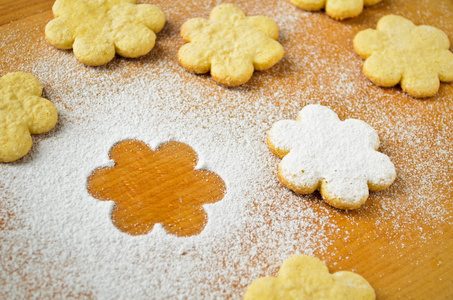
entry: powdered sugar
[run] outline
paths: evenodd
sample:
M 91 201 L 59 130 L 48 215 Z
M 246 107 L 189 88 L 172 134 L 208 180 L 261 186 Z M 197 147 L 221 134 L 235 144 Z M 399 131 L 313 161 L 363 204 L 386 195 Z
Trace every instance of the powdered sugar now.
M 16 163 L 0 165 L 0 207 L 2 223 L 0 233 L 0 297 L 111 298 L 239 298 L 251 282 L 259 276 L 274 275 L 283 260 L 296 253 L 313 254 L 327 259 L 331 266 L 355 258 L 352 252 L 347 257 L 335 257 L 338 240 L 343 248 L 358 238 L 366 240 L 388 237 L 403 242 L 381 246 L 399 249 L 413 240 L 406 232 L 413 230 L 423 236 L 419 243 L 429 243 L 438 224 L 452 224 L 451 213 L 444 203 L 452 194 L 448 189 L 440 190 L 437 182 L 451 182 L 452 166 L 444 162 L 452 157 L 451 109 L 448 93 L 441 94 L 437 100 L 421 103 L 399 92 L 391 94 L 361 78 L 361 61 L 352 50 L 336 46 L 332 40 L 354 36 L 355 28 L 328 20 L 334 26 L 343 26 L 340 36 L 319 29 L 321 16 L 301 11 L 285 1 L 266 3 L 247 1 L 238 5 L 249 15 L 268 14 L 279 24 L 285 58 L 268 71 L 256 73 L 246 85 L 230 90 L 214 83 L 209 76 L 199 76 L 187 73 L 177 64 L 176 53 L 182 42 L 179 37 L 179 28 L 186 19 L 199 16 L 206 17 L 218 1 L 193 1 L 189 2 L 156 1 L 166 14 L 168 23 L 158 36 L 156 46 L 148 56 L 134 60 L 115 58 L 107 67 L 89 68 L 77 62 L 71 52 L 57 50 L 47 44 L 42 35 L 45 22 L 18 31 L 12 23 L 10 34 L 0 32 L 1 72 L 27 71 L 38 77 L 44 87 L 44 96 L 56 104 L 59 112 L 59 121 L 55 129 L 47 134 L 35 136 L 31 153 Z M 208 213 L 208 224 L 199 236 L 180 238 L 168 234 L 158 225 L 147 235 L 133 237 L 118 231 L 109 219 L 112 203 L 97 201 L 86 192 L 86 178 L 95 168 L 109 163 L 108 152 L 116 142 L 135 137 L 154 147 L 170 139 L 186 143 L 196 151 L 202 166 L 220 175 L 227 185 L 227 194 L 223 200 L 205 207 Z M 377 130 L 382 144 L 380 150 L 391 158 L 397 168 L 398 178 L 389 189 L 372 195 L 363 209 L 353 213 L 342 213 L 323 205 L 319 195 L 300 196 L 281 186 L 276 175 L 277 158 L 270 153 L 265 143 L 266 131 L 278 120 L 294 118 L 300 109 L 310 103 L 327 104 L 341 117 L 363 119 Z M 360 232 L 363 222 L 372 223 L 374 231 Z M 437 121 L 423 117 L 426 112 L 436 112 Z M 33 48 L 20 47 L 25 41 L 34 41 Z M 305 46 L 295 40 L 301 36 L 311 44 Z M 383 252 L 376 248 L 376 255 L 380 257 Z M 268 5 L 274 5 L 270 15 Z M 374 276 L 371 271 L 366 278 Z

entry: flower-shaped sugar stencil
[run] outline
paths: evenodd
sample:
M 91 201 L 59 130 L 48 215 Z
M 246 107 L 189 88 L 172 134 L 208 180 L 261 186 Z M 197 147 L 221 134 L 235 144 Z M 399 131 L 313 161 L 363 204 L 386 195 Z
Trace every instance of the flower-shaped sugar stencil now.
M 388 15 L 380 18 L 376 30 L 367 29 L 358 33 L 354 39 L 354 49 L 365 60 L 363 68 L 364 73 L 374 84 L 385 87 L 390 87 L 400 83 L 402 89 L 410 95 L 419 98 L 434 96 L 437 92 L 441 81 L 446 82 L 453 81 L 453 53 L 449 51 L 450 43 L 446 34 L 439 29 L 427 25 L 416 26 L 410 21 L 400 16 Z
M 165 23 L 164 13 L 156 6 L 148 4 L 142 4 L 136 5 L 136 0 L 56 0 L 52 8 L 55 18 L 46 25 L 45 32 L 46 38 L 52 45 L 60 49 L 73 49 L 74 54 L 79 61 L 87 65 L 94 66 L 104 65 L 113 59 L 116 53 L 124 57 L 135 58 L 149 53 L 155 45 L 156 35 L 163 27 Z
M 0 162 L 12 162 L 26 155 L 32 147 L 32 141 L 31 134 L 39 134 L 44 133 L 52 129 L 55 125 L 58 118 L 58 114 L 54 104 L 47 100 L 41 97 L 43 88 L 39 81 L 33 75 L 21 72 L 14 72 L 6 75 L 0 78 Z
M 246 17 L 243 11 L 233 4 L 224 4 L 214 8 L 211 12 L 209 20 L 201 18 L 190 19 L 184 23 L 181 29 L 181 38 L 188 43 L 181 47 L 178 53 L 178 58 L 181 65 L 191 72 L 200 74 L 211 71 L 212 78 L 217 82 L 226 86 L 237 86 L 243 84 L 249 80 L 253 74 L 254 70 L 265 70 L 277 63 L 284 55 L 283 47 L 277 41 L 279 33 L 278 25 L 272 19 L 262 16 L 256 16 Z
M 376 151 L 379 146 L 379 139 L 375 130 L 363 121 L 354 119 L 340 120 L 336 114 L 328 108 L 320 105 L 308 105 L 300 111 L 296 121 L 290 120 L 277 121 L 268 132 L 267 143 L 271 151 L 283 160 L 278 164 L 278 177 L 282 184 L 295 192 L 308 195 L 318 189 L 324 201 L 339 209 L 357 209 L 365 202 L 369 195 L 369 191 L 379 191 L 389 187 L 396 177 L 396 172 L 393 164 L 385 154 Z
M 310 11 L 318 11 L 325 8 L 326 13 L 332 18 L 339 20 L 356 17 L 363 11 L 364 6 L 368 6 L 375 5 L 383 0 L 291 0 L 291 2 L 300 8 Z
M 204 170 L 195 170 L 197 162 L 197 156 L 193 149 L 185 144 L 177 142 L 168 142 L 155 151 L 150 148 L 143 142 L 135 140 L 127 140 L 117 143 L 110 151 L 109 156 L 116 164 L 112 167 L 96 169 L 88 179 L 87 187 L 90 194 L 98 200 L 115 202 L 111 217 L 115 226 L 122 231 L 134 235 L 141 235 L 150 232 L 157 223 L 161 224 L 168 233 L 179 236 L 189 236 L 199 234 L 204 228 L 207 222 L 207 214 L 202 205 L 218 202 L 223 198 L 226 190 L 225 183 L 219 176 L 212 172 Z
M 284 261 L 279 271 L 278 277 L 266 277 L 260 278 L 253 282 L 248 288 L 244 296 L 244 300 L 260 300 L 283 299 L 330 299 L 373 300 L 376 298 L 374 289 L 363 277 L 355 273 L 347 271 L 341 271 L 331 274 L 325 264 L 315 257 L 300 255 L 295 255 Z

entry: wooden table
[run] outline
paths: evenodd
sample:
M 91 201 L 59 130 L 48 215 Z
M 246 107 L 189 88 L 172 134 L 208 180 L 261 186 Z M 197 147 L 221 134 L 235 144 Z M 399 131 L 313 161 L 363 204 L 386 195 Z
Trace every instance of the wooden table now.
M 318 257 L 326 262 L 332 272 L 340 270 L 353 270 L 366 278 L 375 289 L 379 299 L 453 299 L 453 198 L 452 194 L 453 170 L 451 162 L 445 161 L 445 169 L 451 173 L 447 178 L 440 178 L 432 174 L 435 190 L 423 191 L 422 187 L 413 182 L 412 186 L 421 189 L 421 193 L 437 205 L 441 205 L 447 213 L 433 223 L 425 222 L 422 216 L 410 215 L 407 224 L 400 222 L 401 228 L 394 228 L 391 222 L 382 222 L 378 227 L 376 221 L 384 213 L 381 206 L 377 203 L 380 196 L 372 195 L 365 209 L 352 212 L 345 212 L 333 209 L 324 203 L 314 202 L 315 210 L 329 218 L 341 230 L 328 237 L 333 242 L 324 253 L 319 253 Z M 342 22 L 331 20 L 322 13 L 315 13 L 314 17 L 319 24 L 328 26 L 329 30 L 321 30 L 314 28 L 304 28 L 312 35 L 318 34 L 319 38 L 333 44 L 340 43 L 345 49 L 333 47 L 332 53 L 346 51 L 352 52 L 351 45 L 342 41 L 361 28 L 374 27 L 380 16 L 396 11 L 417 23 L 429 23 L 440 28 L 446 32 L 451 42 L 453 42 L 453 2 L 448 0 L 428 1 L 419 0 L 409 1 L 385 0 L 374 8 L 367 10 L 358 18 Z M 45 24 L 52 19 L 51 8 L 54 0 L 24 0 L 18 1 L 0 0 L 0 75 L 13 71 L 33 59 L 34 47 L 42 47 L 42 43 L 21 45 L 21 39 L 25 34 L 30 42 L 42 40 Z M 444 138 L 445 145 L 453 147 L 453 114 L 453 84 L 442 84 L 440 92 L 435 98 L 426 101 L 426 107 L 419 107 L 427 115 L 421 122 L 434 129 L 426 140 L 434 140 L 440 132 L 447 132 L 444 126 L 450 126 L 449 133 Z M 398 94 L 398 88 L 382 91 L 372 85 L 370 96 L 385 94 L 398 100 L 400 106 L 388 111 L 389 115 L 405 114 L 422 102 Z M 165 12 L 179 3 L 184 9 L 177 13 L 172 13 L 171 30 L 178 30 L 181 23 L 187 18 L 183 12 L 192 9 L 197 10 L 196 5 L 180 1 L 171 4 L 163 0 L 152 2 L 159 5 Z M 396 201 L 404 201 L 405 193 L 397 189 L 405 186 L 404 178 L 398 177 L 396 184 L 386 196 L 393 195 Z M 399 151 L 408 151 L 403 144 L 384 142 L 387 152 L 393 155 Z M 343 111 L 336 109 L 341 117 L 363 117 L 366 112 Z M 173 149 L 172 155 L 183 155 L 188 150 L 184 147 Z M 395 163 L 397 168 L 411 164 L 400 157 Z M 11 44 L 2 45 L 1 40 L 14 33 Z M 244 290 L 244 286 L 238 285 L 233 297 L 239 297 Z M 179 40 L 166 39 L 177 48 L 183 43 Z M 436 123 L 440 118 L 433 117 L 433 113 L 441 114 L 447 121 Z M 193 233 L 199 232 L 203 222 L 193 225 Z M 415 176 L 425 176 L 422 172 L 411 165 Z M 268 271 L 263 271 L 263 275 L 276 275 L 276 268 Z M 432 150 L 426 149 L 426 158 L 433 154 L 437 147 L 433 146 Z M 265 213 L 265 209 L 257 203 L 256 213 Z M 175 60 L 174 51 L 164 58 L 171 60 Z M 305 73 L 304 68 L 300 68 L 294 78 Z M 435 14 L 440 15 L 441 23 L 431 17 Z M 208 6 L 212 6 L 214 1 L 203 1 Z M 7 62 L 3 61 L 4 57 L 12 55 Z M 284 49 L 288 52 L 304 50 Z M 184 175 L 175 171 L 175 177 Z M 338 34 L 328 34 L 337 30 Z M 269 266 L 263 266 L 263 270 L 267 270 Z M 187 73 L 181 69 L 176 72 Z M 340 30 L 347 27 L 346 31 Z M 245 1 L 234 1 L 240 3 Z

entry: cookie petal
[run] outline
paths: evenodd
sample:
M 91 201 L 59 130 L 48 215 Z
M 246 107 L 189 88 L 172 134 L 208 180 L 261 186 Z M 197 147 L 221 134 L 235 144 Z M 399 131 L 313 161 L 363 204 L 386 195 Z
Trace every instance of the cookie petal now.
M 79 61 L 87 65 L 92 66 L 98 66 L 106 64 L 114 58 L 115 54 L 115 47 L 113 43 L 109 39 L 105 37 L 83 36 L 78 36 L 75 40 L 73 46 L 73 50 L 76 57 Z
M 211 75 L 215 81 L 226 86 L 237 86 L 243 84 L 249 80 L 253 74 L 254 70 L 253 64 L 248 57 L 223 57 L 215 56 L 212 60 L 211 71 Z
M 437 92 L 440 86 L 439 75 L 430 68 L 431 70 L 423 68 L 413 69 L 404 73 L 403 77 L 400 84 L 403 90 L 413 97 L 421 98 L 434 96 Z
M 291 0 L 292 3 L 301 8 L 305 10 L 312 11 L 318 11 L 324 8 L 327 0 Z
M 215 20 L 218 22 L 224 22 L 228 23 L 229 22 L 234 23 L 235 20 L 245 18 L 245 15 L 243 11 L 238 7 L 232 4 L 223 4 L 218 6 L 217 6 L 211 11 L 209 19 L 211 20 Z
M 267 17 L 263 16 L 252 16 L 247 18 L 247 23 L 252 26 L 259 29 L 269 37 L 275 40 L 277 40 L 279 35 L 279 29 L 277 23 L 271 19 Z
M 360 32 L 354 37 L 353 42 L 354 48 L 361 58 L 365 59 L 372 55 L 374 52 L 383 50 L 385 45 L 386 40 L 386 36 L 383 32 L 372 29 L 367 29 Z
M 284 53 L 283 48 L 280 43 L 270 39 L 266 40 L 268 41 L 264 41 L 258 45 L 253 60 L 253 65 L 256 70 L 265 70 L 271 67 L 277 63 L 283 57 Z
M 153 48 L 155 44 L 156 37 L 155 33 L 143 24 L 134 26 L 130 24 L 127 24 L 115 30 L 114 39 L 116 53 L 124 57 L 133 58 L 139 57 L 144 55 L 150 52 Z
M 364 64 L 363 67 L 364 74 L 374 83 L 380 86 L 386 87 L 390 87 L 394 86 L 400 82 L 402 78 L 404 69 L 403 68 L 404 64 L 401 62 L 400 58 L 389 54 L 387 51 L 383 51 L 379 52 L 376 52 L 367 59 Z
M 318 189 L 322 178 L 317 169 L 317 158 L 311 153 L 300 148 L 298 149 L 302 150 L 297 153 L 290 151 L 282 160 L 278 166 L 278 177 L 282 184 L 297 193 L 304 194 L 309 194 Z
M 69 50 L 67 49 L 72 49 L 75 37 L 73 28 L 70 24 L 67 19 L 61 17 L 50 21 L 45 28 L 45 36 L 48 41 L 54 46 L 60 49 Z
M 15 94 L 19 98 L 26 96 L 32 95 L 37 96 L 41 96 L 43 88 L 41 84 L 37 78 L 30 74 L 22 72 L 13 72 L 7 74 L 0 78 L 0 90 L 4 93 L 11 93 Z
M 346 271 L 340 271 L 331 275 L 334 280 L 334 284 L 330 292 L 330 299 L 375 299 L 375 294 L 374 290 L 370 284 L 361 276 L 355 273 Z
M 136 17 L 138 21 L 144 24 L 155 33 L 159 32 L 163 29 L 166 20 L 164 12 L 158 7 L 154 5 L 146 4 L 137 5 L 137 10 Z
M 380 191 L 385 189 L 389 187 L 394 181 L 396 177 L 396 172 L 395 167 L 388 156 L 382 153 L 376 152 L 367 157 L 367 182 L 369 190 L 374 191 Z
M 182 26 L 181 29 L 181 36 L 183 40 L 183 41 L 188 43 L 194 41 L 198 38 L 203 38 L 203 34 L 210 34 L 207 32 L 211 29 L 208 27 L 212 24 L 209 21 L 202 18 L 195 18 L 187 20 Z
M 327 0 L 325 9 L 327 14 L 332 18 L 341 20 L 343 19 L 355 17 L 361 13 L 363 9 L 363 0 Z
M 289 151 L 297 145 L 299 131 L 303 129 L 299 122 L 291 120 L 282 120 L 275 123 L 271 128 L 268 133 L 267 139 L 267 143 L 269 147 L 273 154 L 281 158 L 282 158 L 289 153 Z
M 185 68 L 191 72 L 199 74 L 207 73 L 211 68 L 211 61 L 212 51 L 204 51 L 204 48 L 200 47 L 197 43 L 189 43 L 182 46 L 178 52 L 178 59 L 181 65 Z
M 28 153 L 32 146 L 32 139 L 27 126 L 24 122 L 13 124 L 0 124 L 0 162 L 11 162 L 16 160 L 24 156 Z
M 342 209 L 356 209 L 363 205 L 367 199 L 369 195 L 369 190 L 366 178 L 337 178 L 332 178 L 324 179 L 321 184 L 320 188 L 320 192 L 324 201 L 337 208 Z
M 453 53 L 448 50 L 440 51 L 440 52 L 437 56 L 436 54 L 435 62 L 437 69 L 439 73 L 439 79 L 444 82 L 448 82 L 453 81 Z
M 30 96 L 23 99 L 23 107 L 25 111 L 29 118 L 28 128 L 29 128 L 31 134 L 39 134 L 47 132 L 53 128 L 57 122 L 58 116 L 57 110 L 54 104 L 46 99 L 35 96 Z
M 386 15 L 379 20 L 376 27 L 377 30 L 388 31 L 393 32 L 397 31 L 402 32 L 408 32 L 416 26 L 411 22 L 403 17 L 395 15 Z

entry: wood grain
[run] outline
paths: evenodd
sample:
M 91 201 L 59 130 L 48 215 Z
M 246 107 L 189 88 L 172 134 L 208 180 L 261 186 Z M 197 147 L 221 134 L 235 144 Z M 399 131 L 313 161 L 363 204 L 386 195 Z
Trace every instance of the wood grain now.
M 53 0 L 41 0 L 19 1 L 14 1 L 2 0 L 0 3 L 0 26 L 7 24 L 11 22 L 25 19 L 29 17 L 37 15 L 50 10 L 54 2 Z
M 383 146 L 389 154 L 398 159 L 394 164 L 412 169 L 411 178 L 403 178 L 399 175 L 389 192 L 372 193 L 364 208 L 353 213 L 336 210 L 321 202 L 318 194 L 294 200 L 287 196 L 277 199 L 278 205 L 266 206 L 257 199 L 250 214 L 257 214 L 266 218 L 270 211 L 289 209 L 299 205 L 299 201 L 311 201 L 314 211 L 327 218 L 341 230 L 330 232 L 328 238 L 334 243 L 325 251 L 316 255 L 325 262 L 331 271 L 352 270 L 366 278 L 376 290 L 378 299 L 453 299 L 453 231 L 451 227 L 451 219 L 453 215 L 453 199 L 451 183 L 453 179 L 452 168 L 447 160 L 444 165 L 446 177 L 436 174 L 432 175 L 433 188 L 427 191 L 423 185 L 424 170 L 417 169 L 417 163 L 407 159 L 411 153 L 418 152 L 402 140 L 384 141 Z M 144 160 L 159 164 L 156 171 L 168 174 L 173 178 L 170 186 L 156 192 L 153 188 L 159 183 L 149 184 L 148 177 L 142 176 L 149 172 L 148 167 L 139 166 L 131 173 L 129 167 L 137 163 L 132 154 L 119 147 L 117 159 L 122 166 L 113 176 L 97 173 L 89 180 L 88 188 L 94 197 L 111 200 L 116 199 L 125 207 L 113 211 L 113 222 L 119 229 L 132 234 L 142 234 L 151 229 L 151 223 L 182 222 L 181 230 L 166 229 L 177 235 L 184 236 L 199 233 L 207 219 L 202 213 L 188 222 L 190 209 L 182 211 L 182 217 L 175 214 L 163 203 L 176 200 L 167 193 L 178 188 L 178 181 L 185 181 L 193 170 L 177 167 L 181 165 L 193 165 L 193 152 L 183 146 L 174 147 L 161 157 L 157 157 L 142 146 L 140 152 Z M 419 23 L 433 24 L 446 32 L 453 43 L 453 0 L 419 0 L 409 1 L 385 0 L 373 7 L 365 10 L 359 18 L 338 22 L 326 17 L 322 12 L 310 15 L 316 26 L 312 26 L 303 18 L 298 24 L 301 33 L 299 39 L 301 47 L 285 48 L 285 52 L 303 57 L 310 54 L 304 44 L 309 42 L 309 37 L 317 37 L 310 41 L 312 49 L 323 49 L 316 53 L 318 59 L 335 62 L 343 57 L 350 59 L 353 49 L 349 42 L 357 31 L 375 26 L 378 19 L 384 14 L 397 13 Z M 0 49 L 0 74 L 23 69 L 36 58 L 37 49 L 44 53 L 51 51 L 43 36 L 45 24 L 52 18 L 52 0 L 0 0 L 0 42 L 7 35 L 15 35 L 10 44 Z M 365 93 L 373 101 L 385 102 L 383 110 L 391 125 L 398 126 L 398 116 L 411 116 L 411 112 L 420 111 L 421 118 L 409 121 L 428 129 L 426 137 L 426 148 L 420 158 L 429 160 L 437 152 L 436 137 L 443 135 L 443 143 L 452 145 L 453 132 L 443 127 L 453 126 L 451 115 L 453 108 L 453 84 L 442 84 L 437 96 L 423 102 L 407 98 L 398 93 L 398 88 L 382 89 L 372 85 L 357 71 L 357 84 L 367 87 L 359 90 L 357 100 Z M 160 36 L 152 57 L 144 57 L 135 65 L 130 66 L 130 73 L 124 72 L 124 76 L 133 77 L 133 70 L 156 58 L 176 61 L 176 53 L 182 42 L 178 36 L 170 33 L 179 31 L 181 25 L 188 17 L 209 15 L 206 7 L 214 5 L 214 1 L 157 0 L 144 2 L 158 4 L 164 11 L 178 7 Z M 408 222 L 397 228 L 389 221 L 383 221 L 376 226 L 383 213 L 378 200 L 384 197 L 392 197 L 396 203 L 412 200 L 401 190 L 408 187 L 406 180 L 412 180 L 412 188 L 423 197 L 427 197 L 447 212 L 442 216 L 446 221 L 438 221 L 434 226 L 416 214 L 407 215 Z M 317 88 L 313 93 L 313 98 L 324 104 L 329 104 L 326 91 L 319 87 L 332 87 L 334 80 L 323 74 L 326 70 L 310 70 L 310 64 L 298 67 L 291 65 L 291 60 L 284 60 L 271 69 L 260 73 L 262 77 L 270 76 L 276 84 L 302 88 L 298 83 L 309 74 L 311 78 L 310 85 Z M 160 206 L 149 205 L 143 210 L 131 202 L 128 196 L 136 188 L 140 195 L 156 194 Z M 253 76 L 248 87 L 244 87 L 248 101 L 252 102 L 263 93 L 259 76 Z M 344 110 L 338 106 L 335 111 L 343 118 L 358 118 L 364 120 L 373 120 L 373 114 L 367 110 Z M 257 249 L 256 259 L 249 263 L 262 266 L 262 276 L 276 275 L 277 269 L 268 265 L 262 251 Z M 209 76 L 195 76 L 179 69 L 175 70 L 183 80 L 202 81 L 208 86 L 216 84 L 209 81 Z M 249 7 L 247 3 L 253 3 L 263 11 L 269 11 L 267 2 L 239 0 L 234 2 Z M 154 221 L 146 223 L 124 213 L 128 209 L 139 211 L 140 217 Z M 197 193 L 208 194 L 215 185 L 221 192 L 223 184 L 218 181 L 214 185 L 202 187 Z M 280 104 L 277 97 L 271 104 L 286 110 L 293 109 Z M 114 196 L 102 197 L 102 189 L 110 189 Z M 243 294 L 244 286 L 238 283 L 235 295 Z M 295 252 L 303 252 L 303 245 L 295 244 Z M 440 117 L 449 114 L 450 118 L 440 124 Z M 288 37 L 283 33 L 280 39 L 285 46 Z M 238 240 L 252 236 L 253 232 L 240 236 Z M 215 95 L 221 97 L 226 93 L 220 89 Z M 290 69 L 290 76 L 281 75 Z M 284 188 L 280 186 L 275 190 L 282 192 Z M 62 99 L 49 99 L 65 103 Z M 190 200 L 191 206 L 198 202 Z M 24 45 L 24 36 L 29 44 Z M 180 162 L 176 157 L 185 157 Z M 118 189 L 121 184 L 127 188 Z M 217 193 L 216 200 L 223 193 Z M 271 227 L 271 219 L 266 226 Z M 87 298 L 96 298 L 90 294 Z
M 207 215 L 202 206 L 206 204 L 214 203 L 222 199 L 226 191 L 225 183 L 217 174 L 204 170 L 195 170 L 198 160 L 197 155 L 189 145 L 176 142 L 170 142 L 163 145 L 156 151 L 151 150 L 145 143 L 134 140 L 126 140 L 115 145 L 111 150 L 109 156 L 116 164 L 112 167 L 98 169 L 89 177 L 87 186 L 89 193 L 99 200 L 114 201 L 116 205 L 112 212 L 112 219 L 116 227 L 122 231 L 134 235 L 146 234 L 151 231 L 155 224 L 161 224 L 167 232 L 181 237 L 199 234 L 204 228 L 207 221 Z

